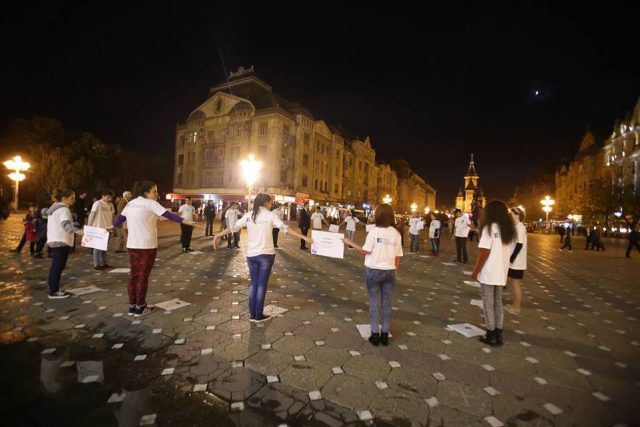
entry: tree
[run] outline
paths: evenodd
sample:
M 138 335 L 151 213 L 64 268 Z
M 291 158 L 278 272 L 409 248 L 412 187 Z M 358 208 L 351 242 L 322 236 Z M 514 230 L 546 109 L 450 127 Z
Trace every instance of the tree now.
M 548 170 L 540 169 L 535 171 L 526 177 L 522 185 L 516 188 L 514 195 L 509 203 L 515 206 L 522 205 L 525 209 L 526 214 L 529 218 L 533 219 L 536 213 L 542 213 L 540 201 L 544 196 L 553 194 L 555 189 L 555 182 L 554 173 Z
M 63 149 L 59 147 L 52 147 L 45 144 L 39 144 L 30 148 L 30 152 L 35 164 L 33 171 L 33 176 L 34 180 L 47 194 L 47 201 L 51 201 L 57 189 L 70 186 L 73 176 L 72 166 L 68 162 Z M 36 195 L 37 200 L 41 198 L 40 195 Z

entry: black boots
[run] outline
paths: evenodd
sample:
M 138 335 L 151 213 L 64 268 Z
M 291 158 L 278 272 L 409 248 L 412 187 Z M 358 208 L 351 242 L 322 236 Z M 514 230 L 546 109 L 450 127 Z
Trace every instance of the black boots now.
M 380 333 L 372 333 L 370 337 L 369 336 L 369 341 L 372 345 L 377 346 L 379 345 L 380 341 Z
M 380 342 L 383 346 L 388 346 L 388 340 L 389 334 L 387 333 L 381 333 Z
M 499 328 L 497 328 L 495 329 L 497 344 L 498 346 L 502 346 L 503 344 L 503 339 L 502 334 L 503 330 Z
M 484 343 L 491 346 L 498 346 L 498 338 L 497 331 L 495 330 L 488 330 L 487 329 L 485 337 L 480 337 L 479 340 Z

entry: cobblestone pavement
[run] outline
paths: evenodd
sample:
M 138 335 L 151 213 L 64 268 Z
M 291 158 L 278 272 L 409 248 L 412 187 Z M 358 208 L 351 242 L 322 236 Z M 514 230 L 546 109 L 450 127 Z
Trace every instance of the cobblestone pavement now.
M 496 349 L 447 329 L 447 325 L 467 322 L 482 326 L 481 309 L 469 302 L 480 298 L 478 289 L 468 284 L 471 265 L 453 265 L 451 240 L 444 238 L 441 258 L 428 257 L 424 243 L 419 255 L 405 254 L 394 293 L 390 346 L 373 348 L 359 333 L 356 326 L 369 322 L 362 256 L 348 249 L 344 261 L 317 257 L 298 249 L 299 241 L 282 236 L 266 301 L 289 311 L 265 324 L 250 324 L 247 315 L 248 275 L 243 250 L 213 249 L 197 229 L 193 247 L 201 251 L 187 255 L 179 252 L 177 226 L 162 222 L 158 260 L 152 274 L 148 299 L 151 304 L 178 298 L 191 304 L 173 311 L 156 310 L 146 318 L 127 317 L 126 273 L 93 272 L 89 252 L 83 249 L 71 256 L 62 281 L 66 290 L 94 285 L 102 290 L 63 300 L 46 299 L 46 279 L 50 260 L 30 258 L 27 247 L 20 256 L 7 252 L 20 238 L 19 218 L 14 216 L 0 226 L 0 348 L 1 378 L 0 411 L 3 425 L 174 425 L 259 426 L 330 425 L 457 426 L 476 425 L 551 426 L 577 425 L 592 426 L 637 425 L 640 414 L 637 394 L 640 390 L 639 270 L 640 256 L 624 260 L 621 241 L 604 252 L 583 251 L 559 252 L 558 236 L 530 235 L 529 268 L 524 281 L 525 307 L 521 315 L 505 314 L 505 346 Z M 110 253 L 109 263 L 121 268 L 128 267 L 127 255 Z

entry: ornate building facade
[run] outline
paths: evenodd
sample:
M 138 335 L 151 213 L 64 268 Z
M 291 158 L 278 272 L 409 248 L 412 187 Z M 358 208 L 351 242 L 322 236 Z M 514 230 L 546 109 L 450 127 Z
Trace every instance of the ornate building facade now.
M 585 201 L 590 199 L 595 183 L 601 180 L 611 180 L 612 188 L 621 188 L 626 186 L 636 192 L 640 192 L 640 98 L 632 113 L 628 114 L 626 118 L 615 123 L 612 133 L 603 144 L 599 144 L 591 133 L 587 132 L 582 140 L 577 154 L 572 161 L 559 167 L 556 172 L 555 178 L 556 204 L 555 211 L 562 216 L 579 213 L 580 208 L 584 205 Z
M 420 179 L 403 182 L 389 165 L 377 163 L 375 150 L 369 137 L 360 138 L 339 127 L 317 118 L 304 106 L 287 100 L 273 92 L 271 87 L 257 76 L 253 67 L 247 69 L 241 68 L 236 72 L 232 72 L 227 80 L 213 87 L 208 98 L 189 115 L 186 121 L 177 126 L 173 193 L 169 197 L 179 199 L 186 197 L 224 201 L 242 201 L 246 199 L 247 189 L 238 163 L 252 154 L 263 163 L 255 190 L 276 196 L 276 200 L 299 204 L 308 199 L 320 204 L 376 207 L 388 193 L 396 205 L 395 195 L 400 185 L 412 187 L 414 195 L 412 202 L 418 204 L 420 209 L 435 207 L 435 190 Z
M 478 208 L 481 209 L 486 205 L 486 198 L 482 188 L 479 183 L 479 177 L 475 169 L 474 156 L 472 153 L 467 172 L 464 178 L 464 187 L 460 188 L 456 198 L 455 205 L 458 208 L 467 213 L 472 213 L 474 198 L 475 198 L 478 204 Z

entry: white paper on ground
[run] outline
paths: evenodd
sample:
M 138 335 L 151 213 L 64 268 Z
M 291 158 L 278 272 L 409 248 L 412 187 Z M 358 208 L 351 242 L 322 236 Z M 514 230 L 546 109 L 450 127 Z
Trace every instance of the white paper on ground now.
M 70 289 L 66 289 L 66 291 L 74 295 L 78 296 L 87 294 L 95 292 L 99 292 L 106 291 L 105 289 L 99 288 L 93 285 L 85 287 Z
M 77 379 L 79 383 L 103 382 L 104 378 L 103 369 L 103 362 L 99 361 L 83 361 L 81 362 L 77 362 L 77 370 L 78 374 Z
M 474 287 L 479 288 L 481 287 L 479 282 L 475 281 L 464 281 L 464 284 Z
M 176 299 L 169 300 L 161 303 L 155 304 L 153 305 L 167 311 L 172 311 L 176 309 L 190 305 L 190 303 L 181 300 L 176 298 Z
M 263 310 L 263 313 L 268 315 L 271 316 L 277 316 L 285 313 L 289 310 L 288 309 L 272 304 L 265 306 Z
M 194 251 L 188 252 L 192 255 L 196 255 L 203 254 L 204 252 L 196 250 Z
M 128 273 L 130 272 L 130 268 L 115 268 L 117 269 L 110 270 L 109 273 Z
M 462 324 L 448 325 L 447 328 L 451 330 L 459 333 L 468 338 L 478 336 L 484 335 L 485 333 L 483 330 L 474 325 L 467 323 Z
M 483 301 L 479 299 L 473 299 L 470 301 L 470 305 L 473 305 L 478 307 L 482 309 L 483 307 Z

